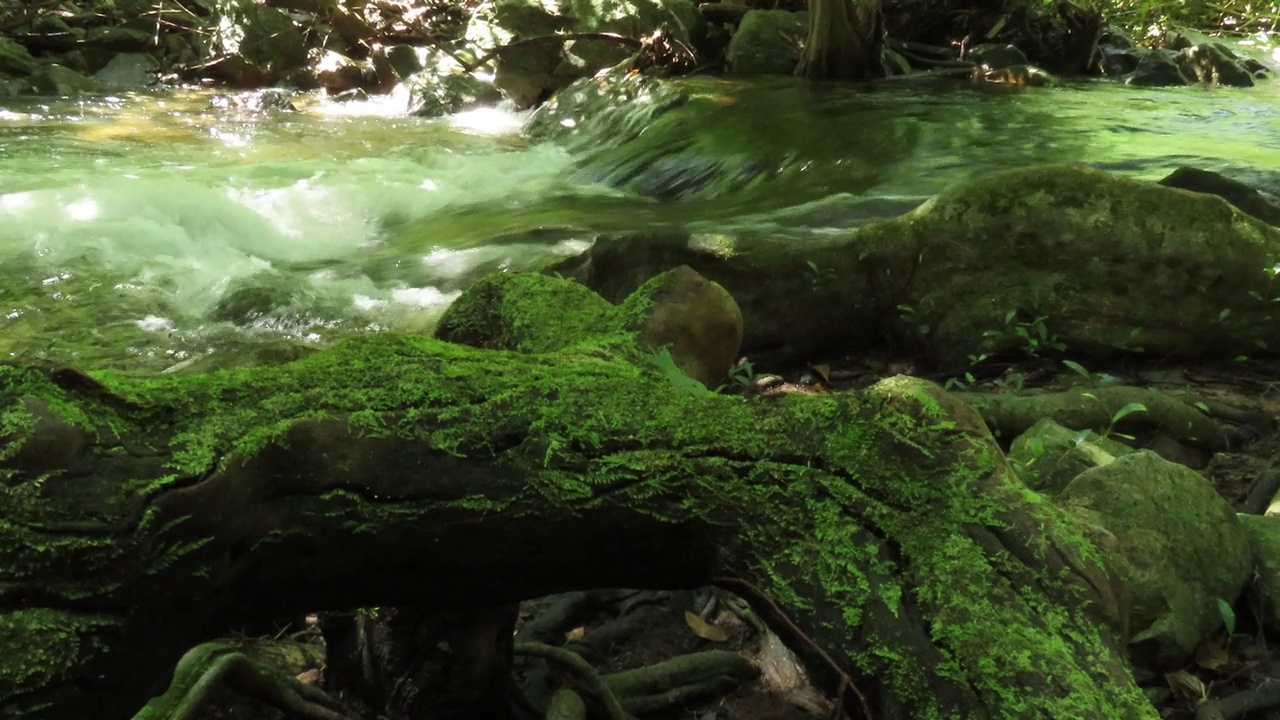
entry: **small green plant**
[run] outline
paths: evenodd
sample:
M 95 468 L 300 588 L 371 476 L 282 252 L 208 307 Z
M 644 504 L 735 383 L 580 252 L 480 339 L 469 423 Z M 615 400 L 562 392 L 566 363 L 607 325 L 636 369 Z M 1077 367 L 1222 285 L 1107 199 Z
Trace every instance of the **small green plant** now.
M 1236 623 L 1236 616 L 1229 602 L 1221 598 L 1217 598 L 1217 604 L 1219 613 L 1223 620 L 1227 636 L 1230 637 L 1234 634 Z
M 647 358 L 648 362 L 657 368 L 661 374 L 665 377 L 676 387 L 682 390 L 696 394 L 702 394 L 711 392 L 700 382 L 684 373 L 675 362 L 670 352 L 669 347 L 664 345 L 651 353 Z
M 821 286 L 826 284 L 836 279 L 836 273 L 833 269 L 821 267 L 811 260 L 805 262 L 808 269 L 813 289 L 817 289 Z
M 994 385 L 998 388 L 1006 392 L 1017 393 L 1021 391 L 1025 382 L 1025 375 L 1020 372 L 1010 372 L 994 381 Z
M 756 380 L 760 376 L 755 371 L 752 363 L 745 358 L 741 358 L 735 365 L 731 367 L 728 374 L 729 380 L 728 386 L 732 388 L 745 389 L 749 388 Z
M 952 377 L 947 379 L 944 384 L 944 390 L 965 390 L 971 387 L 977 381 L 971 372 L 966 372 L 963 377 Z
M 921 336 L 927 336 L 931 329 L 931 324 L 922 318 L 915 306 L 908 304 L 899 304 L 897 307 L 903 322 L 914 327 Z
M 1128 440 L 1133 440 L 1134 436 L 1129 434 L 1121 433 L 1115 431 L 1116 425 L 1125 418 L 1130 415 L 1139 412 L 1147 412 L 1147 409 L 1143 403 L 1135 402 L 1131 402 L 1117 410 L 1112 415 L 1108 426 L 1102 434 L 1100 439 L 1104 439 L 1113 435 Z M 1091 393 L 1083 393 L 1082 397 L 1088 398 L 1101 402 L 1097 396 Z M 1078 438 L 1075 443 L 1078 444 L 1084 440 Z M 1087 430 L 1083 432 L 1087 435 Z
M 1041 353 L 1051 350 L 1061 352 L 1066 350 L 1066 346 L 1057 335 L 1051 332 L 1047 325 L 1048 315 L 1029 313 L 1016 309 L 1006 312 L 1001 329 L 984 331 L 984 337 L 996 340 L 1002 344 L 1015 346 L 1030 357 L 1039 357 Z M 1021 319 L 1029 315 L 1031 320 Z

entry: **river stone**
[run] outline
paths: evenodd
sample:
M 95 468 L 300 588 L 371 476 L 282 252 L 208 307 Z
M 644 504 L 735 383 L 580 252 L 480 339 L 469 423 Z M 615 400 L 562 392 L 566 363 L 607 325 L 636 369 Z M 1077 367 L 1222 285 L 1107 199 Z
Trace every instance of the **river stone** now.
M 28 77 L 28 81 L 33 91 L 38 94 L 44 95 L 71 96 L 83 93 L 96 93 L 102 90 L 101 85 L 91 78 L 58 64 L 48 64 L 40 67 Z
M 1198 473 L 1144 450 L 1120 457 L 1106 465 L 1081 472 L 1063 491 L 1056 502 L 1081 520 L 1102 526 L 1118 540 L 1114 551 L 1128 567 L 1125 583 L 1130 603 L 1130 649 L 1138 665 L 1167 667 L 1186 661 L 1203 638 L 1222 627 L 1218 601 L 1234 602 L 1252 575 L 1253 557 L 1249 534 L 1229 504 L 1218 495 L 1212 484 Z
M 1215 42 L 1199 44 L 1184 50 L 1177 55 L 1177 62 L 1184 75 L 1194 78 L 1201 83 L 1237 87 L 1252 87 L 1254 83 L 1252 74 L 1239 59 L 1225 45 Z
M 154 75 L 159 65 L 151 55 L 138 53 L 123 53 L 113 56 L 105 67 L 95 73 L 94 78 L 108 89 L 143 88 L 154 82 Z
M 1138 61 L 1136 69 L 1124 80 L 1125 84 L 1139 86 L 1175 86 L 1191 84 L 1191 80 L 1182 72 L 1175 58 L 1175 53 L 1164 50 L 1142 50 Z
M 1180 167 L 1158 182 L 1162 185 L 1179 188 L 1195 192 L 1211 194 L 1223 198 L 1242 211 L 1271 225 L 1280 227 L 1280 204 L 1249 185 L 1216 172 L 1187 167 Z
M 781 10 L 753 10 L 745 14 L 726 51 L 726 58 L 729 70 L 735 74 L 756 75 L 792 75 L 803 56 L 803 44 L 808 34 L 808 13 L 797 13 Z
M 637 332 L 640 345 L 651 349 L 668 348 L 677 366 L 688 376 L 700 382 L 709 389 L 715 389 L 724 381 L 739 352 L 743 336 L 743 320 L 741 312 L 730 294 L 718 284 L 709 281 L 687 266 L 681 266 L 659 276 L 643 286 L 623 304 L 622 315 L 631 319 L 627 328 Z

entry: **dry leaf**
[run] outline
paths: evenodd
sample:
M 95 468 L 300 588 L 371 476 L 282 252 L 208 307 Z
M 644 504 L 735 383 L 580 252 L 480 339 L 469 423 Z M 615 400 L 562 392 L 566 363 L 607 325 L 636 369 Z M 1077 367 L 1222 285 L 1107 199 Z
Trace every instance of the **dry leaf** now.
M 1175 695 L 1193 703 L 1197 703 L 1207 698 L 1207 690 L 1199 678 L 1183 670 L 1165 674 L 1167 684 Z
M 831 368 L 829 364 L 822 363 L 824 364 L 810 364 L 810 368 L 817 374 L 818 374 L 825 383 L 831 383 Z
M 703 639 L 714 642 L 722 642 L 728 640 L 728 635 L 725 630 L 707 622 L 697 615 L 689 611 L 685 611 L 685 618 L 686 622 L 695 635 Z
M 566 641 L 571 642 L 579 640 L 585 635 L 585 626 L 579 626 L 565 633 L 565 637 Z

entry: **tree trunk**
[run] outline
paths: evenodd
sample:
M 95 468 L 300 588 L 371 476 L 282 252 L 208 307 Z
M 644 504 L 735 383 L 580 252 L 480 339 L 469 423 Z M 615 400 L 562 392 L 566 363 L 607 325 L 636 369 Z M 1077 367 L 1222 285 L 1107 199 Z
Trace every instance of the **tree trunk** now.
M 880 0 L 810 0 L 809 32 L 803 57 L 795 74 L 811 79 L 867 79 L 885 76 L 885 72 L 881 58 L 883 30 Z
M 395 605 L 448 608 L 498 604 L 575 588 L 690 587 L 716 582 L 748 598 L 827 690 L 839 693 L 855 715 L 865 702 L 875 717 L 1155 718 L 1155 712 L 1135 685 L 1111 629 L 1123 620 L 1109 572 L 1083 559 L 1100 557 L 1082 531 L 1044 503 L 1028 503 L 978 415 L 929 383 L 896 377 L 860 393 L 751 400 L 686 389 L 618 357 L 618 335 L 540 355 L 478 350 L 426 338 L 380 335 L 349 342 L 287 365 L 148 379 L 21 365 L 0 365 L 0 667 L 0 718 L 124 720 L 164 687 L 183 651 L 249 619 L 320 610 Z

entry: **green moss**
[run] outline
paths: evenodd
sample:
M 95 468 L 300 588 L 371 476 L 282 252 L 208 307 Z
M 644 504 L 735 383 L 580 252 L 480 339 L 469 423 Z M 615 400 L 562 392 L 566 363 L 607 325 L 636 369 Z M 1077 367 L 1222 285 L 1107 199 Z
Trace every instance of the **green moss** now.
M 128 478 L 121 492 L 162 493 L 166 483 L 206 475 L 231 459 L 286 442 L 297 422 L 322 418 L 348 423 L 359 436 L 401 439 L 456 457 L 480 458 L 520 481 L 515 497 L 469 493 L 432 503 L 462 512 L 533 511 L 554 518 L 597 507 L 622 507 L 675 525 L 699 524 L 722 532 L 727 554 L 751 565 L 731 570 L 760 581 L 763 590 L 794 612 L 807 614 L 848 638 L 866 638 L 848 651 L 861 672 L 878 676 L 918 717 L 941 717 L 932 693 L 935 671 L 974 691 L 1007 718 L 1139 716 L 1146 701 L 1093 675 L 1091 665 L 1076 664 L 1082 648 L 1102 668 L 1111 662 L 1099 630 L 1080 612 L 1051 603 L 1040 591 L 1061 579 L 1027 577 L 1026 568 L 1009 554 L 993 552 L 976 538 L 977 531 L 1002 529 L 1001 514 L 1022 495 L 1015 483 L 1005 487 L 1002 457 L 971 410 L 970 417 L 929 384 L 899 377 L 861 395 L 791 396 L 743 403 L 740 398 L 681 393 L 634 364 L 617 360 L 633 350 L 623 336 L 554 335 L 521 324 L 508 339 L 525 352 L 479 350 L 426 338 L 385 334 L 353 340 L 285 365 L 146 379 L 101 373 L 102 391 L 70 390 L 53 383 L 46 373 L 8 368 L 11 396 L 35 395 L 67 421 L 95 431 L 110 425 L 118 435 L 142 438 L 171 458 L 155 477 Z M 127 551 L 111 541 L 89 538 L 47 540 L 14 525 L 0 525 L 0 546 L 18 548 L 15 566 L 0 570 L 0 582 L 38 582 L 49 558 L 68 552 L 87 563 L 85 554 L 111 542 L 101 561 Z M 901 601 L 914 602 L 930 622 L 930 634 L 945 661 L 942 667 L 903 661 L 895 641 L 868 632 L 869 617 L 885 608 L 897 615 Z M 323 494 L 323 510 L 337 522 L 377 522 L 380 513 L 409 517 L 413 508 L 370 503 L 351 488 L 334 488 Z M 585 314 L 570 322 L 579 333 L 613 332 L 613 311 L 552 280 L 547 286 L 563 304 L 581 301 Z M 151 573 L 166 569 L 202 547 L 200 541 L 166 548 L 144 564 Z M 458 331 L 488 321 L 484 304 L 463 304 L 452 325 Z M 3 421 L 20 435 L 28 424 L 19 413 Z M 543 322 L 557 324 L 565 314 L 549 305 Z M 1025 678 L 1053 678 L 1054 687 L 1027 686 Z M 144 514 L 139 522 L 150 533 L 164 532 Z M 510 281 L 494 281 L 495 291 L 511 291 Z

